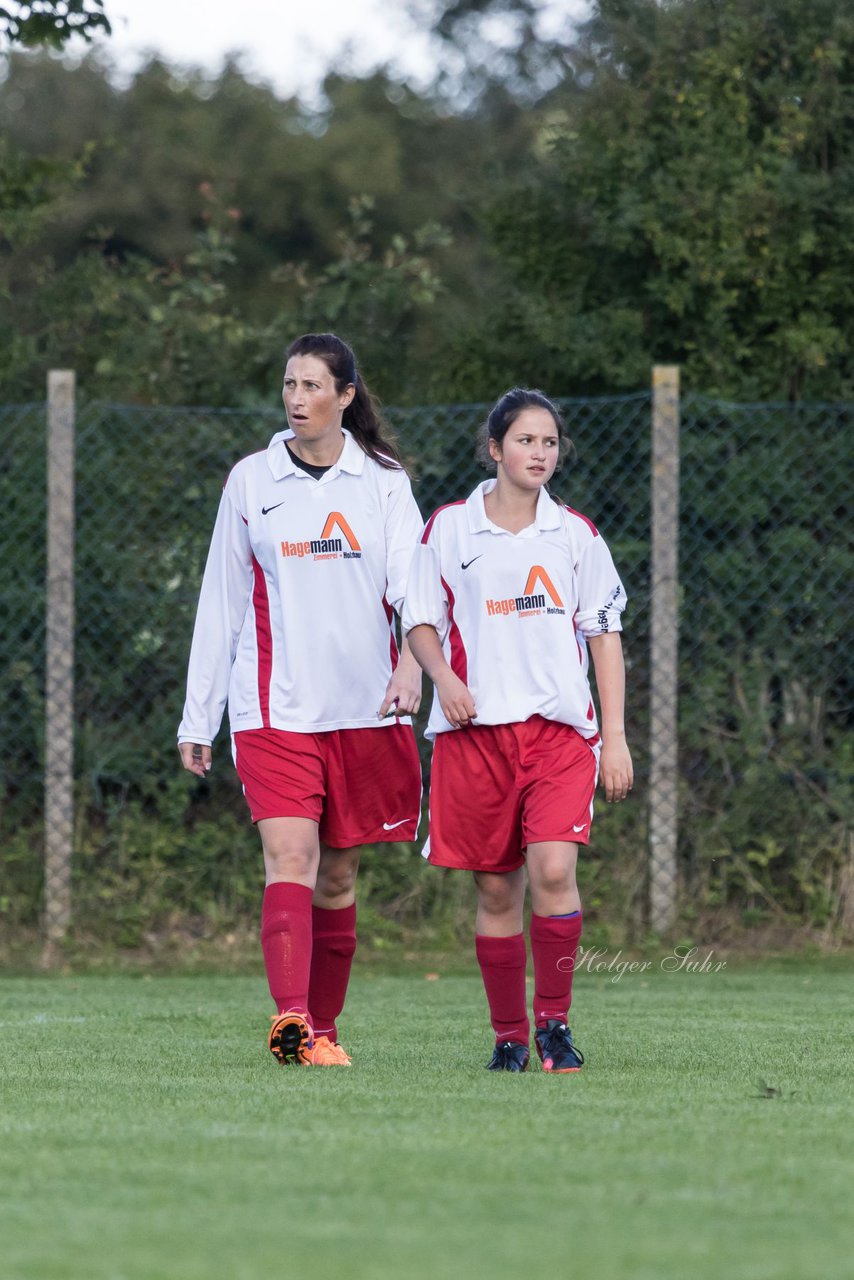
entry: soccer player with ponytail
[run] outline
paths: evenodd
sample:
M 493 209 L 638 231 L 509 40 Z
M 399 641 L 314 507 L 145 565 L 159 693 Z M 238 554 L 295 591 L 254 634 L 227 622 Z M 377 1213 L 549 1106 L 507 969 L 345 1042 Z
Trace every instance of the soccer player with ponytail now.
M 425 525 L 410 571 L 402 623 L 413 653 L 434 684 L 434 698 L 426 735 L 434 741 L 430 798 L 429 860 L 436 865 L 472 870 L 477 888 L 476 947 L 496 1041 L 489 1069 L 519 1072 L 528 1067 L 530 1032 L 526 993 L 527 945 L 522 926 L 526 879 L 531 892 L 530 942 L 533 962 L 535 1045 L 546 1072 L 576 1072 L 584 1062 L 567 1025 L 582 916 L 576 877 L 577 848 L 588 843 L 597 773 L 610 802 L 624 801 L 633 783 L 632 764 L 624 729 L 624 669 L 620 633 L 626 596 L 606 544 L 589 519 L 552 498 L 546 487 L 569 446 L 560 412 L 541 392 L 516 388 L 499 398 L 481 433 L 477 456 L 496 473 L 465 500 L 440 508 Z M 600 730 L 587 678 L 587 651 L 593 658 L 601 715 Z
M 355 883 L 362 844 L 414 840 L 420 815 L 421 767 L 409 716 L 420 706 L 421 673 L 405 642 L 398 651 L 393 620 L 402 607 L 408 569 L 422 523 L 405 470 L 347 344 L 334 334 L 306 334 L 287 349 L 283 389 L 288 428 L 274 435 L 266 450 L 243 459 L 232 470 L 225 484 L 202 585 L 189 663 L 186 704 L 177 739 L 183 768 L 203 778 L 211 768 L 211 747 L 227 702 L 234 760 L 262 845 L 266 875 L 260 937 L 268 981 L 277 1008 L 267 1042 L 278 1062 L 299 1065 L 349 1065 L 350 1059 L 338 1041 L 337 1019 L 343 1008 L 356 941 Z

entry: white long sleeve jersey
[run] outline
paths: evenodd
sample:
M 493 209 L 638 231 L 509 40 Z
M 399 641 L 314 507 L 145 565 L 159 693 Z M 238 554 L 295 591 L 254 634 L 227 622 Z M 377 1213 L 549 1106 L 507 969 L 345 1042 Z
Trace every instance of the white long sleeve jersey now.
M 598 725 L 588 681 L 587 638 L 620 629 L 627 596 L 605 542 L 588 518 L 553 501 L 543 490 L 539 495 L 534 524 L 514 535 L 490 522 L 483 498 L 497 482 L 489 479 L 464 500 L 439 509 L 428 521 L 414 554 L 403 613 L 404 632 L 424 623 L 437 629 L 449 665 L 470 690 L 476 704 L 476 724 L 499 724 L 525 721 L 535 715 L 572 725 L 586 739 L 597 735 Z M 453 728 L 445 717 L 435 692 L 427 730 L 428 739 Z
M 277 432 L 266 450 L 242 459 L 229 474 L 221 500 L 200 593 L 189 664 L 186 701 L 177 741 L 210 744 L 218 731 L 227 700 L 231 732 L 268 727 L 300 732 L 316 732 L 358 727 L 387 727 L 376 715 L 398 656 L 394 632 L 394 611 L 401 610 L 412 551 L 424 526 L 404 470 L 387 470 L 367 456 L 347 431 L 340 460 L 318 480 L 294 465 L 286 447 L 292 431 Z

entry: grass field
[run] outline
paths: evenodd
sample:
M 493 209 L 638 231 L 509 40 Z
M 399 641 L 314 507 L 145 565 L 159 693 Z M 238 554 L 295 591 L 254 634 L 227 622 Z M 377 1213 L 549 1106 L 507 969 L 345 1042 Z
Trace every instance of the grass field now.
M 355 974 L 342 1037 L 355 1058 L 352 1069 L 281 1069 L 264 1047 L 267 993 L 261 978 L 214 976 L 19 977 L 0 980 L 2 1099 L 0 1122 L 0 1273 L 2 1280 L 171 1280 L 281 1276 L 395 1277 L 544 1276 L 644 1280 L 839 1280 L 854 1274 L 854 1241 L 850 1213 L 852 1178 L 852 961 L 787 961 L 756 967 L 743 962 L 716 973 L 664 973 L 656 960 L 645 974 L 578 974 L 572 1029 L 589 1062 L 579 1076 L 497 1075 L 482 1069 L 491 1047 L 478 977 Z M 779 1091 L 763 1097 L 758 1080 Z

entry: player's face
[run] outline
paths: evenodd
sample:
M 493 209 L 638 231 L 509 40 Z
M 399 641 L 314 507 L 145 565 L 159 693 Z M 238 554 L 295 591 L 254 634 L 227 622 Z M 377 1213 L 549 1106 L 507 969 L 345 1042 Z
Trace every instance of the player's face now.
M 283 401 L 290 426 L 299 441 L 307 443 L 317 443 L 340 432 L 344 410 L 353 398 L 354 390 L 352 384 L 339 393 L 336 389 L 334 379 L 324 360 L 311 354 L 291 357 L 286 367 L 283 386 Z
M 508 429 L 502 442 L 489 441 L 489 453 L 498 465 L 499 477 L 521 490 L 536 491 L 547 483 L 554 473 L 559 459 L 559 432 L 551 413 L 542 407 L 530 407 L 523 410 Z

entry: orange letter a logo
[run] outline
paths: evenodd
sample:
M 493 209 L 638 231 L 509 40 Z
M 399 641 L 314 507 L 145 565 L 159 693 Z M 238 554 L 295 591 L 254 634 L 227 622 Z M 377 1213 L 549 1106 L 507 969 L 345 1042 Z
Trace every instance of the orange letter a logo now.
M 535 584 L 539 580 L 551 598 L 556 607 L 562 608 L 563 604 L 547 572 L 542 566 L 533 565 L 529 573 L 523 594 L 526 596 L 534 594 Z
M 344 516 L 339 512 L 330 512 L 326 520 L 321 535 L 321 539 L 329 538 L 336 524 L 346 539 L 352 551 L 360 551 L 361 549 L 357 539 Z

